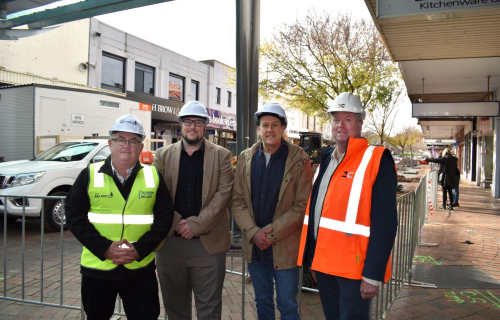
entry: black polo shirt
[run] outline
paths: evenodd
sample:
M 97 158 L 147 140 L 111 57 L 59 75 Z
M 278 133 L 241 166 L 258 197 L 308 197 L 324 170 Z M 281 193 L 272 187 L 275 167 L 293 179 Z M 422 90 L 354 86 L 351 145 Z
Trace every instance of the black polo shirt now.
M 183 219 L 193 216 L 198 216 L 201 210 L 202 204 L 203 167 L 204 165 L 204 147 L 205 143 L 203 140 L 201 147 L 190 156 L 188 154 L 184 149 L 182 141 L 181 146 L 181 153 L 178 180 L 174 205 L 174 210 L 180 214 Z

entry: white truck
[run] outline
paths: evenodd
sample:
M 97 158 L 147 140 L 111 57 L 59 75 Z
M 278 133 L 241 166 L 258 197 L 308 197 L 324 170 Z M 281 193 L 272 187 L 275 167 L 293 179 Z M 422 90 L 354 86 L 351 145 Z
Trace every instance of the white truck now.
M 58 231 L 61 227 L 61 223 L 65 224 L 65 220 L 62 214 L 62 201 L 58 199 L 37 199 L 29 196 L 66 196 L 80 172 L 91 162 L 97 162 L 104 161 L 110 153 L 107 139 L 84 139 L 78 140 L 64 141 L 54 146 L 31 160 L 25 160 L 0 163 L 0 209 L 1 219 L 6 213 L 8 221 L 15 221 L 23 216 L 23 198 L 24 196 L 25 215 L 26 219 L 41 217 L 42 206 L 44 210 L 44 226 L 47 231 Z

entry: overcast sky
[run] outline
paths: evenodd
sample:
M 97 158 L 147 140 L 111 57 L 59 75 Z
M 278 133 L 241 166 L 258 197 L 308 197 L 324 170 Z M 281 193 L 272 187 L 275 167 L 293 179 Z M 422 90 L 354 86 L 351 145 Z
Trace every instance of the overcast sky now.
M 236 67 L 236 35 L 235 6 L 236 0 L 178 0 L 164 3 L 95 17 L 107 24 L 195 60 L 205 60 L 214 59 L 230 66 Z M 312 7 L 316 9 L 332 12 L 341 12 L 350 11 L 353 18 L 372 19 L 363 0 L 260 0 L 261 8 L 260 25 L 261 39 L 271 36 L 275 28 L 283 24 L 305 16 L 308 9 Z M 401 108 L 398 117 L 398 128 L 405 124 L 416 124 L 416 119 L 411 119 L 411 105 L 408 99 Z
M 171 50 L 196 60 L 203 60 L 214 59 L 234 67 L 236 63 L 235 34 L 236 36 L 235 6 L 236 0 L 178 0 L 164 3 L 100 16 L 95 17 L 103 22 Z M 308 9 L 312 7 L 332 12 L 350 10 L 353 16 L 357 17 L 370 18 L 368 10 L 362 0 L 261 0 L 261 37 L 268 37 L 272 34 L 275 27 L 299 17 L 304 16 Z

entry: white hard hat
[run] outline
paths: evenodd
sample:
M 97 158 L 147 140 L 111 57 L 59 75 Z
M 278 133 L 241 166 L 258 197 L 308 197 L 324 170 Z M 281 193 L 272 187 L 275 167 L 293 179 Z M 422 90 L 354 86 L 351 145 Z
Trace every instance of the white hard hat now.
M 135 116 L 130 114 L 125 115 L 121 116 L 117 119 L 115 121 L 109 131 L 110 136 L 115 132 L 127 132 L 136 134 L 140 136 L 143 142 L 146 137 L 142 124 L 139 119 Z
M 255 121 L 257 121 L 261 116 L 265 115 L 269 115 L 277 117 L 285 122 L 285 128 L 287 125 L 287 120 L 285 111 L 278 103 L 270 102 L 272 103 L 267 103 L 262 106 L 255 114 Z
M 363 115 L 362 116 L 363 121 L 365 117 L 365 112 L 362 104 L 358 97 L 353 94 L 349 92 L 345 92 L 338 95 L 333 101 L 333 103 L 328 103 L 329 107 L 327 111 L 328 113 L 341 112 L 350 112 L 359 114 Z
M 203 104 L 198 101 L 192 101 L 187 102 L 183 107 L 182 106 L 180 113 L 179 111 L 178 118 L 181 123 L 183 117 L 191 116 L 196 117 L 204 118 L 206 119 L 206 123 L 208 123 L 210 118 L 206 109 L 203 105 Z

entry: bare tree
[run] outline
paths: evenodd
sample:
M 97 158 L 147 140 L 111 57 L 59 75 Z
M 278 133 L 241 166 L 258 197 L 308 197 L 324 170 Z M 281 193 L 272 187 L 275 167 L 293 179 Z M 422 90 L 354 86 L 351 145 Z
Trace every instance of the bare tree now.
M 362 137 L 368 140 L 368 143 L 371 145 L 378 145 L 379 142 L 378 137 L 376 134 L 369 130 L 367 131 L 363 131 L 361 134 Z
M 381 87 L 381 92 L 374 100 L 371 107 L 366 109 L 366 113 L 365 128 L 376 135 L 379 141 L 379 145 L 383 146 L 388 138 L 391 134 L 394 128 L 396 116 L 399 110 L 399 107 L 404 97 L 402 90 L 398 90 L 393 92 L 387 88 Z
M 272 92 L 288 100 L 289 104 L 311 115 L 325 118 L 329 102 L 342 92 L 353 92 L 360 98 L 365 108 L 369 106 L 376 97 L 388 92 L 392 92 L 395 78 L 399 77 L 399 70 L 390 58 L 373 23 L 362 20 L 353 20 L 349 13 L 331 15 L 326 12 L 318 13 L 311 8 L 304 19 L 285 24 L 268 40 L 263 41 L 261 45 L 261 74 L 266 73 L 261 78 L 261 91 Z
M 416 141 L 420 140 L 421 132 L 417 127 L 413 125 L 405 125 L 398 132 L 394 137 L 389 137 L 387 141 L 392 145 L 397 148 L 401 150 L 403 156 L 404 158 L 404 152 L 406 148 L 410 148 L 411 158 L 413 160 L 413 150 L 410 146 L 414 145 Z
M 421 149 L 424 144 L 423 139 L 423 135 L 421 131 L 417 128 L 415 126 L 413 131 L 409 133 L 410 137 L 408 145 L 408 149 L 410 150 L 411 158 L 412 160 L 413 158 L 413 154 L 414 154 L 416 150 Z

